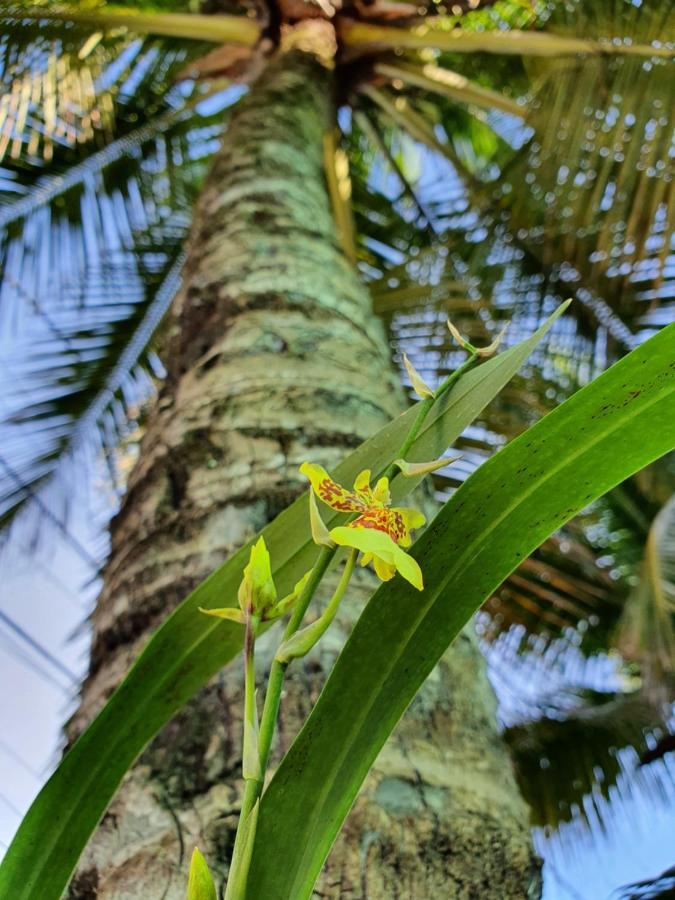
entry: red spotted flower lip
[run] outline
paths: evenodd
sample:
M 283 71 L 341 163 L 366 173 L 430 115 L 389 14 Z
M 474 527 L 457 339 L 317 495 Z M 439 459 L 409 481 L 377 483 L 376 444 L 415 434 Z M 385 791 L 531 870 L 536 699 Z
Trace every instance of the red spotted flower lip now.
M 324 468 L 319 465 L 307 462 L 300 467 L 300 472 L 308 478 L 317 497 L 334 510 L 346 513 L 358 513 L 357 517 L 345 526 L 334 528 L 330 531 L 330 539 L 335 543 L 361 550 L 364 555 L 361 561 L 363 566 L 372 561 L 376 572 L 382 580 L 389 580 L 397 571 L 418 588 L 422 590 L 422 576 L 416 561 L 401 549 L 412 544 L 411 531 L 422 526 L 426 519 L 417 509 L 402 507 L 392 509 L 388 478 L 380 478 L 373 489 L 370 485 L 370 470 L 364 470 L 357 477 L 352 490 L 345 488 L 331 478 Z

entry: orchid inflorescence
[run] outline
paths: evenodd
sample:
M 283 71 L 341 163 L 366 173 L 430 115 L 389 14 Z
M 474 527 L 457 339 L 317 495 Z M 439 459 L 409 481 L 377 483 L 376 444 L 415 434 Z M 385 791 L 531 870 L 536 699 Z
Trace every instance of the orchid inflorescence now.
M 398 573 L 420 592 L 424 587 L 422 571 L 416 559 L 406 551 L 412 544 L 412 532 L 425 524 L 425 517 L 417 508 L 392 506 L 390 480 L 398 469 L 403 477 L 418 478 L 452 463 L 457 457 L 416 463 L 406 459 L 432 406 L 479 360 L 494 353 L 504 332 L 488 347 L 479 350 L 462 337 L 449 320 L 448 326 L 453 337 L 469 355 L 467 360 L 433 391 L 403 354 L 411 385 L 420 398 L 416 417 L 399 451 L 399 456 L 371 487 L 371 471 L 365 468 L 356 477 L 352 489 L 343 487 L 318 463 L 304 461 L 299 470 L 310 482 L 309 515 L 312 539 L 322 548 L 315 563 L 287 595 L 279 599 L 273 576 L 269 551 L 262 536 L 253 544 L 238 592 L 238 605 L 200 611 L 244 626 L 244 672 L 243 773 L 245 787 L 225 899 L 234 900 L 244 892 L 256 828 L 257 817 L 272 740 L 276 726 L 285 670 L 292 660 L 306 655 L 331 625 L 349 582 L 359 555 L 361 566 L 372 565 L 378 578 L 388 583 Z M 261 626 L 291 613 L 269 673 L 262 718 L 258 721 L 255 679 L 255 645 Z M 334 594 L 320 615 L 302 628 L 303 619 L 315 592 L 339 546 L 350 550 Z M 335 513 L 343 513 L 346 518 L 329 528 L 323 520 L 316 498 Z M 193 858 L 191 878 L 195 884 L 208 875 L 208 868 L 198 853 Z

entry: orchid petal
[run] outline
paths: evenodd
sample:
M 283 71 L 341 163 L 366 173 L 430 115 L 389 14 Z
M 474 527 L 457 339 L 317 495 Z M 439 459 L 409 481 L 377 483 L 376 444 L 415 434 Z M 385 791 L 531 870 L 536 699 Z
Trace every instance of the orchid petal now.
M 357 475 L 354 484 L 354 490 L 358 492 L 370 492 L 370 485 L 371 469 L 365 469 Z
M 334 546 L 327 528 L 320 514 L 314 493 L 310 491 L 309 498 L 310 526 L 313 540 L 317 545 Z
M 340 526 L 332 529 L 330 534 L 335 543 L 360 550 L 364 553 L 371 554 L 375 559 L 394 567 L 403 577 L 419 590 L 423 590 L 423 580 L 421 571 L 417 562 L 395 543 L 389 535 L 377 529 Z
M 483 358 L 492 356 L 496 351 L 501 343 L 508 328 L 508 323 L 498 334 L 494 341 L 487 346 L 476 350 L 476 355 Z
M 464 349 L 472 349 L 472 345 L 464 339 L 459 331 L 449 318 L 448 318 L 446 322 L 449 331 L 451 335 L 457 344 Z
M 243 612 L 239 609 L 231 607 L 212 609 L 203 608 L 199 607 L 199 611 L 207 615 L 235 622 L 244 625 L 245 623 L 245 617 Z
M 372 493 L 374 502 L 383 506 L 388 506 L 391 501 L 389 486 L 389 479 L 385 477 L 379 479 Z
M 462 336 L 459 331 L 454 325 L 448 317 L 447 322 L 447 326 L 454 340 L 464 349 L 478 357 L 485 358 L 492 356 L 498 348 L 508 328 L 508 324 L 501 330 L 495 339 L 488 346 L 481 348 L 477 348 Z
M 352 491 L 346 489 L 333 480 L 322 466 L 313 463 L 305 462 L 300 466 L 300 472 L 308 478 L 316 495 L 328 506 L 341 512 L 354 512 L 362 510 L 364 506 L 362 499 Z
M 376 556 L 374 559 L 374 569 L 378 577 L 385 582 L 390 580 L 396 575 L 396 566 L 386 562 Z

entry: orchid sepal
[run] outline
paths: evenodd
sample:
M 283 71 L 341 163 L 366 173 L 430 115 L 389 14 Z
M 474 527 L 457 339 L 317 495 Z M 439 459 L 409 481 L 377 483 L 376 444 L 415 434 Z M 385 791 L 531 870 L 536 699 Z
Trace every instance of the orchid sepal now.
M 428 386 L 418 371 L 410 361 L 405 351 L 403 357 L 404 364 L 414 391 L 420 399 L 433 398 L 434 394 L 433 390 Z
M 459 331 L 448 317 L 446 324 L 451 335 L 457 344 L 471 354 L 480 358 L 487 358 L 493 355 L 499 347 L 508 328 L 508 324 L 500 331 L 495 339 L 488 345 L 482 348 L 477 348 L 463 337 Z
M 246 623 L 246 616 L 240 609 L 233 607 L 210 609 L 199 607 L 199 612 L 214 617 L 234 622 L 238 624 L 245 625 Z
M 402 459 L 395 460 L 394 463 L 400 470 L 404 477 L 416 477 L 425 475 L 443 468 L 460 459 L 462 455 L 458 455 L 454 457 L 446 457 L 428 462 L 412 463 Z
M 335 546 L 330 537 L 329 531 L 324 522 L 320 514 L 316 501 L 314 491 L 310 491 L 309 498 L 310 527 L 313 541 L 318 545 L 331 547 Z

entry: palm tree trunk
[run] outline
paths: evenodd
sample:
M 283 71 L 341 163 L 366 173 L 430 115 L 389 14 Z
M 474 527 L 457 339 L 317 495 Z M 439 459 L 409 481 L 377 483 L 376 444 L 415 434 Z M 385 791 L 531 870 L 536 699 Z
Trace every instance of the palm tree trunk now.
M 334 121 L 332 73 L 307 53 L 293 50 L 273 62 L 234 115 L 196 210 L 182 292 L 174 304 L 167 340 L 167 379 L 151 414 L 123 506 L 112 526 L 112 549 L 93 623 L 91 667 L 69 735 L 72 739 L 106 700 L 157 623 L 203 578 L 280 511 L 304 488 L 297 469 L 306 458 L 330 466 L 401 410 L 402 401 L 383 328 L 372 312 L 369 297 L 338 245 L 322 168 L 322 137 Z M 526 813 L 496 728 L 494 701 L 475 642 L 466 634 L 433 674 L 380 757 L 317 886 L 316 896 L 364 898 L 515 897 L 536 896 L 538 872 L 530 847 Z M 69 891 L 73 898 L 184 898 L 187 858 L 194 843 L 201 845 L 221 883 L 227 872 L 239 804 L 242 688 L 241 668 L 232 665 L 166 727 L 128 777 L 90 845 Z M 314 655 L 292 667 L 284 700 L 277 757 L 295 735 L 372 583 L 363 572 L 352 599 Z

